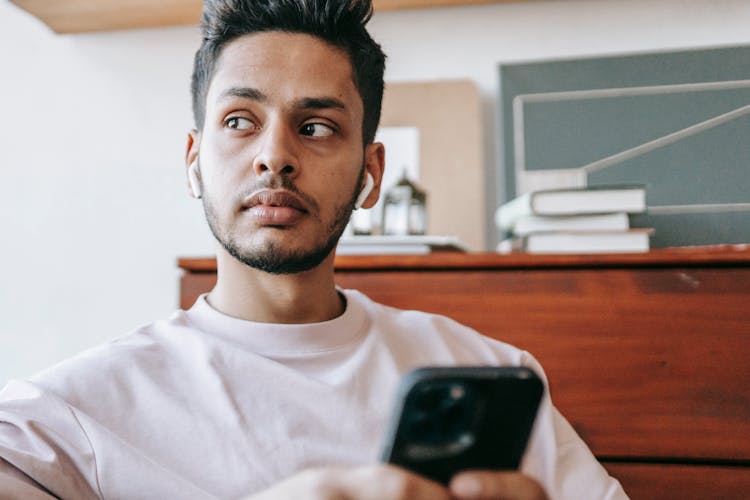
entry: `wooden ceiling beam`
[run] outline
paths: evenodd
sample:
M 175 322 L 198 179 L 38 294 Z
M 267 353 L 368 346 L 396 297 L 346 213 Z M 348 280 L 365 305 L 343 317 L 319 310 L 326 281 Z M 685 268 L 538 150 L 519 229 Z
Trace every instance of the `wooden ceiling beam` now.
M 203 4 L 203 0 L 16 0 L 10 0 L 14 4 L 38 18 L 58 34 L 165 27 L 185 25 L 195 25 L 199 20 Z M 523 0 L 373 0 L 376 11 L 497 3 L 516 2 Z

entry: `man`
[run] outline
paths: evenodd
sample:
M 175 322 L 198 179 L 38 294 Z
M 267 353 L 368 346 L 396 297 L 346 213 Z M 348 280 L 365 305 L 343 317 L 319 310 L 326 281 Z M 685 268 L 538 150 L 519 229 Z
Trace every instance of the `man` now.
M 456 475 L 447 488 L 395 467 L 376 464 L 380 441 L 399 377 L 416 366 L 469 364 L 526 365 L 541 373 L 541 367 L 525 352 L 486 338 L 443 317 L 385 307 L 354 291 L 336 289 L 333 277 L 334 248 L 355 206 L 372 207 L 377 199 L 384 166 L 384 146 L 372 142 L 379 118 L 385 56 L 364 29 L 372 11 L 369 0 L 217 0 L 206 2 L 202 23 L 204 41 L 197 53 L 192 86 L 196 127 L 189 135 L 186 162 L 190 193 L 203 202 L 207 219 L 217 242 L 218 285 L 191 308 L 67 361 L 27 381 L 12 381 L 0 395 L 0 489 L 10 498 L 254 498 L 438 499 L 459 498 L 624 498 L 624 493 L 602 468 L 545 395 L 521 472 L 469 471 Z

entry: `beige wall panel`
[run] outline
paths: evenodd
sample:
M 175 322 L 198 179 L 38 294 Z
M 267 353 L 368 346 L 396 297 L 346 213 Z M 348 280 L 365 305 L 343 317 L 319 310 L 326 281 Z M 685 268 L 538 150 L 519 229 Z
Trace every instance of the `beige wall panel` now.
M 473 250 L 485 250 L 485 182 L 481 124 L 481 104 L 479 91 L 471 81 L 456 80 L 418 83 L 394 83 L 386 84 L 381 121 L 381 126 L 416 126 L 420 132 L 420 175 L 419 184 L 428 192 L 428 234 L 456 236 Z M 386 168 L 397 168 L 388 164 L 388 153 L 386 150 Z

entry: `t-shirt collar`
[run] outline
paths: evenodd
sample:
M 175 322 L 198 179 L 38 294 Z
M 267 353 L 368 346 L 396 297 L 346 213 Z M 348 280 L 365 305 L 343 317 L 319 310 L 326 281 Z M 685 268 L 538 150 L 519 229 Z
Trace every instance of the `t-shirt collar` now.
M 353 341 L 365 332 L 366 313 L 354 295 L 342 290 L 337 290 L 346 298 L 346 306 L 343 314 L 331 320 L 317 323 L 297 324 L 282 324 L 255 322 L 229 316 L 213 308 L 206 299 L 208 294 L 202 294 L 187 312 L 188 318 L 193 325 L 205 333 L 239 344 L 248 349 L 260 354 L 270 354 L 316 352 L 332 350 L 345 345 Z

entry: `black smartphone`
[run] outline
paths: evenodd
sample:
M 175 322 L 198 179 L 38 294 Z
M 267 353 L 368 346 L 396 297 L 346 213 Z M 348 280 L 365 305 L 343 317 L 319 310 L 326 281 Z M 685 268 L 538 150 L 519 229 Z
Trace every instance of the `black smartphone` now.
M 532 429 L 543 392 L 543 383 L 533 371 L 525 367 L 450 367 L 420 368 L 405 375 L 401 383 L 397 403 L 384 441 L 382 461 L 400 466 L 446 485 L 454 475 L 463 470 L 477 469 L 488 470 L 507 470 L 518 469 Z

